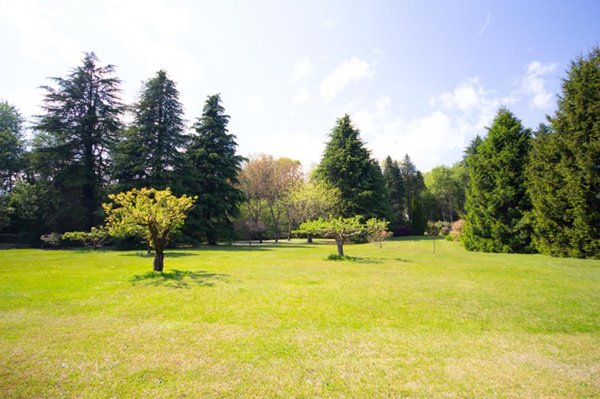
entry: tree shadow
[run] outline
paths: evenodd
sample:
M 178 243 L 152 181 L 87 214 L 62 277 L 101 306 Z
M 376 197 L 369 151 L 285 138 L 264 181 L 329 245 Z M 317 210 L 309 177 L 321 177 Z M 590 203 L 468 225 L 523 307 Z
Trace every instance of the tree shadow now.
M 129 280 L 133 285 L 154 286 L 160 286 L 172 288 L 190 288 L 193 286 L 205 286 L 210 287 L 214 286 L 216 281 L 221 281 L 225 280 L 228 274 L 211 273 L 204 271 L 193 271 L 172 269 L 174 270 L 166 272 L 155 272 L 153 271 L 138 275 L 132 276 Z
M 197 256 L 198 254 L 199 253 L 187 252 L 172 252 L 168 251 L 164 253 L 166 259 L 167 258 L 174 258 L 192 256 Z M 142 252 L 139 251 L 135 253 L 126 253 L 119 255 L 122 256 L 139 257 L 150 258 L 154 258 L 154 255 L 155 256 L 153 252 L 149 254 L 146 251 Z
M 370 258 L 366 258 L 350 256 L 346 256 L 346 255 L 341 257 L 338 255 L 329 255 L 327 259 L 327 260 L 332 261 L 345 261 L 354 263 L 365 264 L 378 264 L 383 262 L 383 260 L 379 259 Z

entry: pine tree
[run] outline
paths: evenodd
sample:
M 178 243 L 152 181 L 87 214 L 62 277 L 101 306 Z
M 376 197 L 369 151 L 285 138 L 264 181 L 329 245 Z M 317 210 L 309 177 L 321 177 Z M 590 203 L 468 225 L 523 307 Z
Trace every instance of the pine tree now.
M 383 170 L 383 174 L 389 196 L 389 201 L 391 206 L 390 225 L 390 230 L 394 232 L 398 230 L 405 222 L 405 218 L 406 210 L 405 187 L 399 163 L 389 156 L 384 160 Z
M 525 185 L 525 165 L 530 146 L 531 134 L 511 112 L 506 109 L 500 109 L 488 131 L 488 135 L 472 154 L 467 157 L 467 167 L 469 174 L 469 185 L 467 191 L 464 239 L 465 247 L 469 250 L 492 252 L 531 252 L 530 234 L 527 214 L 531 207 Z
M 49 184 L 48 214 L 52 214 L 51 227 L 56 230 L 88 230 L 99 221 L 100 200 L 104 194 L 104 189 L 109 179 L 109 170 L 111 163 L 110 150 L 116 139 L 117 133 L 121 126 L 119 119 L 124 109 L 120 101 L 119 79 L 113 76 L 114 65 L 98 66 L 98 60 L 94 53 L 86 53 L 82 65 L 72 70 L 66 78 L 52 78 L 58 88 L 43 86 L 46 91 L 43 107 L 45 114 L 39 117 L 34 129 L 39 133 L 34 141 L 35 148 L 33 156 L 39 176 Z
M 405 201 L 407 214 L 406 215 L 408 224 L 413 225 L 413 216 L 412 209 L 413 199 L 419 200 L 422 192 L 425 188 L 424 179 L 420 171 L 419 172 L 413 163 L 408 154 L 406 154 L 403 161 L 400 164 L 400 169 L 405 189 Z
M 533 205 L 534 233 L 535 246 L 540 252 L 557 256 L 592 257 L 600 257 L 600 47 L 595 47 L 587 56 L 572 61 L 568 75 L 562 84 L 562 94 L 559 98 L 557 111 L 554 117 L 550 119 L 551 127 L 541 125 L 535 138 L 528 168 L 528 190 Z
M 18 175 L 24 167 L 24 145 L 22 131 L 23 119 L 16 108 L 5 101 L 0 101 L 0 192 L 5 191 L 11 192 L 13 188 Z
M 390 209 L 387 191 L 381 169 L 376 161 L 372 159 L 370 153 L 365 147 L 359 136 L 359 130 L 354 128 L 349 116 L 345 115 L 337 120 L 336 126 L 329 135 L 330 139 L 326 146 L 321 162 L 315 171 L 315 176 L 317 180 L 325 182 L 340 190 L 342 201 L 342 209 L 340 213 L 348 218 L 356 215 L 362 215 L 366 217 L 374 217 L 389 218 Z
M 176 194 L 183 190 L 183 175 L 184 157 L 183 150 L 188 142 L 184 133 L 183 107 L 179 101 L 179 94 L 174 81 L 170 80 L 165 70 L 159 70 L 155 76 L 144 83 L 138 100 L 133 106 L 134 119 L 132 125 L 124 132 L 119 144 L 114 174 L 118 181 L 120 192 L 131 188 L 150 187 L 159 189 L 172 188 Z
M 197 205 L 190 213 L 184 231 L 188 235 L 205 237 L 210 245 L 216 245 L 219 236 L 232 236 L 232 218 L 237 216 L 239 206 L 244 199 L 243 193 L 237 188 L 238 182 L 238 176 L 244 158 L 236 154 L 237 143 L 233 134 L 229 134 L 227 127 L 230 117 L 224 114 L 225 110 L 221 104 L 220 94 L 208 96 L 202 115 L 193 126 L 195 132 L 192 136 L 186 155 L 189 170 L 187 177 L 186 192 L 199 197 Z

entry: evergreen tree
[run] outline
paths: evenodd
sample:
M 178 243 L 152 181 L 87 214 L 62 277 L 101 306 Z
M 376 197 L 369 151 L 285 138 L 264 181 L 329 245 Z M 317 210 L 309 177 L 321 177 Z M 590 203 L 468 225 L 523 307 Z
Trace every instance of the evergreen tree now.
M 531 207 L 525 185 L 525 165 L 530 146 L 531 134 L 511 112 L 506 109 L 500 109 L 488 131 L 488 135 L 472 154 L 467 157 L 467 167 L 469 174 L 469 185 L 467 190 L 464 240 L 466 249 L 490 252 L 526 252 L 531 250 L 530 234 L 527 214 Z
M 528 168 L 528 191 L 533 205 L 534 233 L 535 246 L 540 252 L 558 256 L 591 257 L 600 257 L 600 47 L 595 47 L 586 58 L 582 57 L 572 61 L 568 75 L 562 84 L 562 94 L 559 98 L 557 111 L 554 117 L 550 119 L 551 127 L 542 125 L 536 134 Z
M 336 125 L 332 131 L 320 164 L 315 171 L 315 176 L 317 180 L 325 182 L 340 190 L 342 201 L 342 209 L 340 213 L 348 218 L 356 215 L 362 215 L 366 217 L 374 217 L 389 218 L 390 209 L 387 191 L 381 169 L 376 161 L 372 159 L 370 153 L 365 147 L 359 136 L 359 130 L 354 128 L 348 114 L 337 120 Z
M 125 130 L 118 147 L 114 174 L 118 181 L 120 192 L 131 188 L 150 187 L 160 189 L 171 187 L 175 193 L 182 191 L 183 185 L 183 173 L 184 159 L 183 150 L 187 142 L 184 132 L 183 107 L 179 101 L 179 93 L 174 82 L 169 78 L 164 70 L 159 70 L 155 76 L 144 83 L 138 100 L 133 106 L 134 120 L 129 129 Z
M 405 189 L 405 201 L 407 214 L 406 215 L 408 224 L 413 225 L 413 215 L 412 211 L 413 207 L 413 199 L 419 200 L 421 193 L 425 188 L 424 179 L 420 171 L 419 172 L 411 160 L 408 154 L 406 154 L 404 160 L 400 163 L 400 169 Z
M 390 221 L 390 230 L 394 232 L 398 230 L 405 222 L 405 211 L 406 207 L 405 192 L 405 187 L 400 166 L 397 161 L 396 161 L 389 156 L 384 160 L 383 170 L 383 174 L 389 196 L 389 200 L 391 208 Z
M 12 191 L 17 177 L 24 167 L 24 146 L 22 132 L 23 119 L 16 108 L 5 101 L 0 101 L 0 193 L 3 191 Z
M 43 86 L 46 92 L 43 107 L 45 114 L 39 117 L 35 128 L 39 135 L 35 138 L 33 159 L 40 178 L 47 183 L 49 196 L 47 213 L 52 215 L 51 226 L 52 230 L 88 230 L 99 221 L 99 209 L 105 186 L 109 179 L 108 171 L 111 164 L 110 149 L 116 139 L 117 131 L 122 127 L 119 119 L 124 109 L 120 101 L 119 79 L 113 76 L 114 69 L 112 65 L 98 66 L 98 60 L 94 53 L 86 53 L 82 65 L 72 70 L 66 78 L 52 78 L 58 88 Z
M 199 197 L 197 205 L 193 208 L 188 217 L 184 231 L 188 234 L 194 236 L 200 236 L 207 239 L 209 245 L 216 245 L 219 236 L 232 236 L 232 218 L 237 216 L 240 204 L 244 199 L 243 193 L 237 188 L 238 178 L 244 158 L 236 154 L 237 143 L 233 134 L 229 134 L 227 127 L 230 118 L 221 104 L 220 94 L 208 96 L 202 115 L 193 126 L 195 132 L 192 136 L 186 155 L 189 169 L 187 176 L 186 192 Z
M 426 226 L 426 222 L 420 198 L 414 195 L 411 200 L 411 213 L 412 217 L 411 222 L 411 235 L 423 235 L 425 231 Z

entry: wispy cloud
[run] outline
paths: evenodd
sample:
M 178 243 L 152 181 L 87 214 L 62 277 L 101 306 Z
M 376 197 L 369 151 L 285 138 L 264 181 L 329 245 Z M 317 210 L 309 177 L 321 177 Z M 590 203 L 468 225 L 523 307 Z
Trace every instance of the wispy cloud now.
M 295 65 L 292 71 L 292 80 L 296 82 L 300 81 L 310 76 L 314 68 L 310 60 L 310 58 L 306 57 Z
M 528 65 L 527 72 L 521 79 L 521 88 L 524 93 L 531 96 L 530 107 L 537 109 L 547 109 L 552 105 L 553 94 L 546 89 L 546 76 L 552 73 L 556 70 L 558 65 L 555 63 L 541 63 L 537 61 L 533 61 Z
M 490 13 L 488 13 L 483 23 L 480 25 L 478 33 L 478 36 L 482 36 L 486 31 L 491 24 L 492 22 L 492 18 Z
M 353 82 L 357 82 L 364 79 L 372 78 L 374 74 L 374 70 L 369 63 L 356 57 L 352 57 L 338 65 L 324 80 L 321 85 L 320 90 L 323 99 L 327 102 L 331 101 L 334 97 L 348 85 Z

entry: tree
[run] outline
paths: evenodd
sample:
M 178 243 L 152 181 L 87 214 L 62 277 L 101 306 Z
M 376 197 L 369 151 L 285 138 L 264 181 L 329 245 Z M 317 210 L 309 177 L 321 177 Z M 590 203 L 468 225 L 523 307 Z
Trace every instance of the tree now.
M 405 223 L 406 207 L 406 189 L 399 163 L 389 156 L 384 160 L 383 171 L 383 175 L 389 196 L 389 201 L 391 206 L 390 223 L 392 231 L 396 231 Z
M 22 132 L 23 119 L 19 112 L 16 108 L 5 101 L 0 101 L 0 191 L 12 191 L 18 175 L 24 167 L 24 163 L 23 156 L 25 151 L 24 146 Z
M 457 219 L 457 214 L 460 209 L 463 192 L 461 184 L 461 172 L 457 169 L 461 168 L 460 163 L 451 167 L 443 166 L 434 167 L 432 170 L 425 174 L 424 179 L 427 190 L 431 193 L 435 200 L 441 220 L 451 222 Z
M 411 203 L 411 234 L 420 236 L 424 234 L 426 225 L 426 222 L 422 207 L 421 198 L 413 195 Z
M 288 230 L 292 230 L 292 223 L 300 224 L 308 221 L 331 216 L 338 216 L 336 213 L 340 208 L 341 197 L 338 189 L 327 185 L 326 183 L 315 181 L 304 182 L 302 181 L 293 188 L 286 200 L 290 209 L 290 213 Z M 307 235 L 307 242 L 312 244 L 312 234 Z
M 54 200 L 54 210 L 58 215 L 53 226 L 56 230 L 79 229 L 89 230 L 99 219 L 98 211 L 103 190 L 109 179 L 109 169 L 111 165 L 111 147 L 115 142 L 121 124 L 119 119 L 124 110 L 119 98 L 120 92 L 119 86 L 120 80 L 112 75 L 115 69 L 112 65 L 98 66 L 98 60 L 94 53 L 86 53 L 81 66 L 74 69 L 64 78 L 51 78 L 58 87 L 43 86 L 46 91 L 43 107 L 45 114 L 39 117 L 34 129 L 38 132 L 34 145 L 34 157 L 36 169 L 40 175 L 48 184 Z
M 104 203 L 103 207 L 106 214 L 106 227 L 110 235 L 115 237 L 134 236 L 143 237 L 155 251 L 154 265 L 153 270 L 159 272 L 163 272 L 164 262 L 164 252 L 170 240 L 171 236 L 183 226 L 187 214 L 190 210 L 197 198 L 184 195 L 180 197 L 174 196 L 169 188 L 162 190 L 143 188 L 117 194 L 108 195 L 114 203 Z
M 488 252 L 531 252 L 530 227 L 528 216 L 530 202 L 526 193 L 525 178 L 525 166 L 530 146 L 531 134 L 511 112 L 502 107 L 498 112 L 483 142 L 477 146 L 476 151 L 467 157 L 467 167 L 469 174 L 469 184 L 467 192 L 465 223 L 463 242 L 467 249 Z
M 81 231 L 67 232 L 62 235 L 62 239 L 65 240 L 79 241 L 83 246 L 91 248 L 95 250 L 100 248 L 109 241 L 110 237 L 108 232 L 105 227 L 92 227 L 90 231 L 88 232 Z
M 371 156 L 360 137 L 360 131 L 353 126 L 349 116 L 345 115 L 337 120 L 336 125 L 329 136 L 330 140 L 327 144 L 321 161 L 315 172 L 315 178 L 336 188 L 340 191 L 342 198 L 342 208 L 338 213 L 348 216 L 359 214 L 369 217 L 389 217 L 390 210 L 389 201 L 384 179 L 379 165 Z
M 532 204 L 534 242 L 536 247 L 540 252 L 556 256 L 600 257 L 600 47 L 594 47 L 586 57 L 580 57 L 572 61 L 567 76 L 562 83 L 562 93 L 558 99 L 558 108 L 554 116 L 550 120 L 550 126 L 541 125 L 535 135 L 527 173 L 528 191 Z
M 185 229 L 191 234 L 202 233 L 206 238 L 209 245 L 216 245 L 219 234 L 227 234 L 231 237 L 232 218 L 238 215 L 239 206 L 244 199 L 243 193 L 238 187 L 238 178 L 244 158 L 236 154 L 237 145 L 234 135 L 228 133 L 227 125 L 230 117 L 224 114 L 224 109 L 221 103 L 220 95 L 216 94 L 208 97 L 204 107 L 202 115 L 193 126 L 195 132 L 191 137 L 186 154 L 188 169 L 186 191 L 199 197 L 199 203 L 189 214 Z
M 420 170 L 419 172 L 407 153 L 400 165 L 399 164 L 405 189 L 405 200 L 407 215 L 407 221 L 411 226 L 413 223 L 413 204 L 420 203 L 419 199 L 422 192 L 425 188 L 424 180 Z M 413 234 L 417 234 L 416 232 L 412 232 Z M 418 215 L 419 219 L 422 216 Z M 421 231 L 419 235 L 423 234 Z
M 246 197 L 248 210 L 255 225 L 259 225 L 259 220 L 263 215 L 262 210 L 266 208 L 269 222 L 276 242 L 280 239 L 282 228 L 285 223 L 285 219 L 289 214 L 289 209 L 286 200 L 288 193 L 292 191 L 294 186 L 300 182 L 302 178 L 301 164 L 297 161 L 286 158 L 275 159 L 271 156 L 262 154 L 251 158 L 245 164 L 240 175 L 240 186 Z
M 167 75 L 166 71 L 160 69 L 155 76 L 144 83 L 138 101 L 132 106 L 134 119 L 132 125 L 123 132 L 118 148 L 114 175 L 119 182 L 119 188 L 125 190 L 131 188 L 150 187 L 161 189 L 171 187 L 177 192 L 182 190 L 184 157 L 182 152 L 187 143 L 186 137 L 183 133 L 185 126 L 183 118 L 183 107 L 179 101 L 179 93 L 174 82 Z
M 351 238 L 358 235 L 367 234 L 371 234 L 373 239 L 376 237 L 379 239 L 384 235 L 388 224 L 386 221 L 378 220 L 374 218 L 370 219 L 366 223 L 362 223 L 362 216 L 358 215 L 350 218 L 339 217 L 335 218 L 331 217 L 327 219 L 322 218 L 302 223 L 297 233 L 330 238 L 334 238 L 336 243 L 338 256 L 343 258 L 344 254 L 343 245 Z

